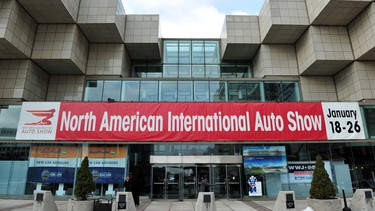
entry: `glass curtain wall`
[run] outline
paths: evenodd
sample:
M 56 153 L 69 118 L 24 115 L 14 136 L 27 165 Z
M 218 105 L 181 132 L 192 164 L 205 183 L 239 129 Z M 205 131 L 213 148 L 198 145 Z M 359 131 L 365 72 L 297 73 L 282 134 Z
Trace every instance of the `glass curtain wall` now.
M 101 196 L 109 194 L 113 194 L 117 191 L 121 191 L 123 182 L 128 169 L 127 164 L 127 149 L 126 145 L 120 144 L 54 144 L 50 143 L 26 144 L 14 143 L 16 144 L 0 143 L 0 167 L 3 171 L 0 175 L 0 195 L 33 195 L 35 190 L 49 190 L 55 195 L 63 196 L 65 195 L 69 196 L 73 195 L 76 175 L 84 155 L 89 157 L 89 167 L 96 185 L 96 190 L 91 194 Z
M 165 40 L 164 43 L 163 73 L 162 78 L 191 78 L 193 77 L 198 78 L 220 78 L 220 68 L 219 45 L 219 41 L 207 40 Z M 147 74 L 138 74 L 136 75 L 146 76 L 147 78 Z
M 131 81 L 124 80 L 124 81 L 86 81 L 85 101 L 93 102 L 98 101 L 106 102 L 109 99 L 114 99 L 115 101 L 136 102 L 270 102 L 274 101 L 281 102 L 296 102 L 300 101 L 299 94 L 298 82 L 292 81 L 274 81 L 270 82 L 266 81 L 262 82 L 252 81 L 214 81 L 198 80 L 192 81 L 190 80 L 168 81 L 131 80 Z M 94 92 L 91 88 L 92 84 L 103 84 L 103 86 L 96 87 Z M 284 92 L 280 92 L 275 87 L 283 88 Z
M 26 183 L 29 158 L 30 144 L 18 144 L 4 143 L 0 143 L 0 167 L 1 171 L 0 178 L 0 195 L 23 195 L 27 192 L 27 188 Z
M 5 139 L 3 140 L 15 139 L 16 134 L 20 115 L 21 110 L 21 106 L 19 105 L 7 105 L 5 106 L 0 106 L 0 140 Z

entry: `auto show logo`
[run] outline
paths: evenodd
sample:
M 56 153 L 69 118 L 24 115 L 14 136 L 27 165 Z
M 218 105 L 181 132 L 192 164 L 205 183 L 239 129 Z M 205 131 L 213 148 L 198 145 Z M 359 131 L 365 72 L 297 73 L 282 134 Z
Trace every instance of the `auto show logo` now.
M 53 117 L 56 110 L 55 109 L 51 109 L 49 110 L 25 110 L 28 112 L 37 117 L 43 118 L 41 120 L 34 122 L 28 122 L 23 125 L 50 125 L 53 123 L 49 120 Z
M 39 102 L 24 102 L 22 106 L 18 127 L 17 131 L 16 140 L 28 140 L 32 139 L 37 140 L 54 140 L 56 135 L 56 130 L 60 108 L 60 103 L 58 102 L 43 103 Z

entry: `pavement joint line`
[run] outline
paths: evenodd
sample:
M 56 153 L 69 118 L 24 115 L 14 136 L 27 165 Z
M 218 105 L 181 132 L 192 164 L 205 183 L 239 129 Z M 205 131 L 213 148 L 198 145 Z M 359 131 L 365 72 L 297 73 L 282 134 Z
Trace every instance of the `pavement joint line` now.
M 243 201 L 251 207 L 259 211 L 271 211 L 273 210 L 269 209 L 268 208 L 256 203 L 257 202 L 249 201 Z
M 33 205 L 33 203 L 28 203 L 26 204 L 18 205 L 10 207 L 2 208 L 0 208 L 0 211 L 9 211 L 22 208 L 28 207 Z
M 221 201 L 228 209 L 234 211 L 229 205 L 228 207 L 228 205 L 225 201 Z

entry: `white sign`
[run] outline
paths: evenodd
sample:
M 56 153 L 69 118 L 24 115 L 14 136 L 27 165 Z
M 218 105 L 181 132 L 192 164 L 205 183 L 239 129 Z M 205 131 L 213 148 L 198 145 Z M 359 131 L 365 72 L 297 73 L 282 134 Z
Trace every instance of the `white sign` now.
M 19 123 L 17 131 L 16 140 L 54 140 L 55 138 L 58 118 L 60 107 L 60 102 L 53 102 L 49 103 L 41 102 L 40 103 L 34 102 L 24 102 L 22 106 Z
M 364 129 L 361 114 L 358 103 L 343 103 L 339 102 L 337 103 L 322 103 L 322 108 L 323 110 L 328 140 L 351 139 L 365 139 Z

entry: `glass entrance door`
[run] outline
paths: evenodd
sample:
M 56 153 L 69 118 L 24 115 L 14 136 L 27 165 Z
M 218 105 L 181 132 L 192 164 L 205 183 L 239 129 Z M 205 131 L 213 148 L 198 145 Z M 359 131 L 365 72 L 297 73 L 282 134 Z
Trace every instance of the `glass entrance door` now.
M 180 176 L 181 172 L 181 168 L 177 166 L 167 166 L 166 168 L 167 172 L 166 173 L 167 177 L 166 188 L 166 198 L 169 199 L 179 199 L 181 187 L 181 181 Z
M 212 189 L 210 190 L 215 192 L 215 197 L 218 198 L 224 198 L 228 199 L 233 198 L 240 198 L 242 197 L 241 174 L 241 166 L 239 165 L 213 165 L 211 169 L 211 179 L 213 187 Z
M 183 167 L 183 198 L 186 199 L 193 199 L 197 198 L 197 178 L 196 173 L 197 175 L 197 170 L 196 166 L 186 166 L 188 167 Z
M 240 198 L 242 197 L 242 193 L 241 180 L 242 182 L 241 175 L 241 166 L 239 165 L 235 166 L 233 165 L 228 165 L 227 168 L 227 182 L 228 198 Z
M 210 191 L 215 193 L 216 198 L 242 198 L 241 171 L 241 165 L 191 165 L 189 166 L 152 166 L 152 172 L 153 177 L 152 184 L 152 199 L 196 199 L 200 190 L 200 184 L 203 177 L 208 176 L 210 187 Z
M 155 199 L 165 199 L 166 189 L 166 167 L 158 166 L 153 166 L 152 169 L 152 198 Z

